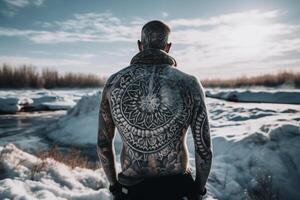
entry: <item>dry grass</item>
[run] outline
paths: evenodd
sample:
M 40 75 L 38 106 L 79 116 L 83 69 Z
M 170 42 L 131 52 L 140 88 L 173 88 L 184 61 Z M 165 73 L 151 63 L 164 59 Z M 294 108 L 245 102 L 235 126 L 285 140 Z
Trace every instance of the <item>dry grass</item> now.
M 220 79 L 206 79 L 202 81 L 203 86 L 208 87 L 216 87 L 229 88 L 233 88 L 247 86 L 259 86 L 274 87 L 286 84 L 294 85 L 296 88 L 300 88 L 300 72 L 282 71 L 274 75 L 268 74 L 250 77 L 244 76 L 234 79 L 226 79 L 228 80 Z
M 57 145 L 54 145 L 48 149 L 44 151 L 39 151 L 35 153 L 35 156 L 41 159 L 42 160 L 37 160 L 30 168 L 29 174 L 28 174 L 30 179 L 35 181 L 40 172 L 46 170 L 48 166 L 47 158 L 49 158 L 53 159 L 57 162 L 63 163 L 73 169 L 73 168 L 78 167 L 90 169 L 95 170 L 101 168 L 101 165 L 99 161 L 95 162 L 92 162 L 88 160 L 87 156 L 84 156 L 79 149 L 74 148 L 76 147 L 71 148 L 68 152 L 64 153 L 62 153 L 59 149 Z M 6 171 L 3 165 L 3 161 L 4 157 L 10 152 L 4 151 L 0 151 L 0 180 L 7 178 L 6 175 Z M 14 160 L 14 169 L 17 169 L 27 162 L 27 159 L 22 159 L 18 160 Z
M 56 145 L 54 145 L 47 150 L 45 151 L 41 151 L 36 153 L 36 156 L 42 159 L 42 161 L 43 161 L 48 158 L 52 158 L 58 162 L 63 163 L 72 168 L 78 167 L 92 169 L 94 170 L 100 168 L 100 166 L 99 162 L 94 163 L 94 162 L 89 161 L 87 157 L 82 154 L 80 150 L 74 147 L 69 150 L 68 152 L 64 153 L 62 153 Z
M 246 191 L 246 200 L 279 200 L 279 190 L 274 185 L 273 177 L 271 173 L 265 170 L 261 170 L 263 171 L 259 171 L 254 177 L 257 183 L 255 186 L 248 186 L 247 190 Z
M 35 67 L 31 66 L 27 66 L 25 65 L 17 67 L 12 67 L 5 64 L 0 67 L 0 88 L 51 88 L 74 87 L 99 87 L 104 85 L 105 81 L 105 77 L 99 77 L 93 74 L 87 74 L 67 73 L 63 75 L 60 74 L 55 70 L 47 68 L 39 72 Z
M 31 171 L 29 172 L 31 172 L 30 176 L 30 180 L 36 180 L 36 175 L 40 172 L 46 169 L 47 165 L 48 164 L 44 161 L 46 160 L 42 160 L 42 162 L 38 162 L 32 166 Z

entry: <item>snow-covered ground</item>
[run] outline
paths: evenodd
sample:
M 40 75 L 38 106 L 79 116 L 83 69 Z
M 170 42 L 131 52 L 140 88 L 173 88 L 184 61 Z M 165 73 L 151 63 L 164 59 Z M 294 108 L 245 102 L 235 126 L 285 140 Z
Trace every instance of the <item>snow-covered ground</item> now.
M 207 98 L 207 102 L 209 111 L 214 154 L 212 171 L 208 181 L 209 199 L 227 199 L 236 200 L 245 199 L 249 190 L 254 191 L 261 189 L 260 178 L 263 174 L 272 182 L 274 190 L 279 191 L 280 199 L 300 199 L 300 193 L 298 187 L 300 183 L 300 175 L 299 171 L 300 159 L 298 155 L 300 151 L 300 105 L 261 103 L 244 103 L 230 102 L 211 98 Z M 24 197 L 24 199 L 46 199 L 46 195 L 51 199 L 109 199 L 107 190 L 95 188 L 95 180 L 103 180 L 102 188 L 106 185 L 102 170 L 92 171 L 84 169 L 71 169 L 61 164 L 57 167 L 49 165 L 57 170 L 51 169 L 42 170 L 35 180 L 31 180 L 25 171 L 30 171 L 30 161 L 18 165 L 18 159 L 9 159 L 15 157 L 37 160 L 10 144 L 3 150 L 14 152 L 5 159 L 1 159 L 0 163 L 5 166 L 5 177 L 0 177 L 0 199 L 5 198 L 12 199 L 16 197 Z M 83 97 L 76 106 L 70 109 L 65 116 L 61 117 L 57 123 L 47 125 L 47 135 L 52 141 L 74 145 L 80 145 L 84 147 L 95 147 L 97 136 L 97 119 L 100 97 L 99 93 L 94 93 Z M 190 132 L 187 138 L 188 147 L 190 152 L 190 166 L 194 170 L 193 142 Z M 119 156 L 121 142 L 118 136 L 115 141 L 117 157 Z M 83 184 L 82 179 L 83 178 L 90 184 Z M 60 176 L 62 169 L 65 176 Z M 75 174 L 80 171 L 81 177 Z M 20 166 L 20 168 L 12 166 Z
M 109 199 L 109 192 L 107 189 L 107 181 L 105 180 L 103 170 L 100 169 L 96 170 L 85 169 L 77 167 L 73 169 L 61 163 L 59 163 L 54 160 L 49 158 L 42 160 L 32 155 L 22 151 L 12 144 L 10 144 L 0 148 L 1 165 L 0 174 L 0 199 L 5 200 L 20 199 L 24 200 L 43 199 L 51 200 L 60 199 L 92 200 Z
M 71 89 L 65 89 L 45 90 L 47 89 L 41 90 L 34 89 L 32 90 L 0 90 L 0 113 L 9 113 L 13 114 L 22 111 L 33 111 L 56 110 L 67 110 L 73 107 L 76 103 L 82 96 L 95 91 L 95 89 L 84 89 L 86 90 L 78 89 L 79 90 Z
M 78 101 L 77 105 L 69 110 L 67 115 L 61 118 L 57 123 L 52 126 L 48 127 L 50 133 L 48 136 L 50 138 L 65 144 L 70 144 L 79 146 L 80 145 L 95 145 L 97 140 L 97 136 L 98 116 L 101 96 L 99 91 L 95 93 L 84 96 Z
M 211 88 L 206 90 L 206 96 L 209 97 L 220 99 L 237 102 L 246 102 L 269 103 L 279 103 L 296 104 L 300 104 L 300 90 L 298 89 L 281 89 L 267 88 L 235 89 L 215 89 Z

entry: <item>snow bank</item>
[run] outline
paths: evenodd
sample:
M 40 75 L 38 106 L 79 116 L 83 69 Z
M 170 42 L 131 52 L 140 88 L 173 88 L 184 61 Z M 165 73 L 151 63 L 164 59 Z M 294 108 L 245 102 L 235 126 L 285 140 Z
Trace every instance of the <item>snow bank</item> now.
M 247 136 L 241 139 L 240 137 L 235 138 L 234 136 L 230 137 L 216 136 L 213 139 L 214 155 L 212 172 L 209 179 L 210 190 L 217 198 L 224 199 L 245 199 L 245 189 L 254 190 L 262 190 L 265 188 L 259 188 L 260 180 L 264 176 L 272 178 L 272 186 L 275 192 L 279 191 L 280 199 L 300 199 L 299 187 L 300 174 L 297 167 L 300 166 L 300 157 L 298 156 L 300 152 L 300 134 L 299 123 L 294 122 L 278 124 L 271 123 L 263 125 L 255 132 L 246 134 Z
M 275 91 L 267 90 L 262 91 L 260 90 L 246 90 L 238 89 L 240 90 L 218 89 L 208 89 L 206 92 L 206 96 L 208 97 L 220 99 L 237 102 L 255 102 L 260 103 L 264 102 L 265 103 L 275 103 L 296 104 L 300 104 L 300 92 L 299 90 L 291 91 L 283 91 L 273 90 Z
M 78 102 L 75 107 L 69 110 L 66 116 L 62 117 L 53 127 L 48 127 L 53 131 L 47 136 L 61 143 L 75 145 L 95 145 L 97 142 L 98 115 L 99 111 L 100 101 L 101 97 L 100 92 L 95 92 L 97 93 L 87 95 L 82 97 Z
M 107 189 L 107 182 L 104 176 L 104 172 L 100 169 L 93 171 L 93 170 L 78 168 L 71 169 L 71 168 L 61 163 L 59 163 L 49 158 L 43 161 L 36 157 L 22 151 L 12 144 L 10 144 L 0 148 L 0 153 L 1 157 L 0 162 L 0 199 L 20 199 L 24 200 L 41 199 L 46 199 L 53 200 L 57 199 L 62 200 L 68 199 L 85 200 L 107 200 L 111 198 Z
M 78 90 L 70 89 L 68 90 L 6 90 L 0 91 L 0 113 L 8 113 L 13 114 L 22 111 L 34 111 L 55 110 L 67 110 L 73 107 L 80 98 L 84 95 L 94 91 L 90 89 L 88 90 Z
M 46 200 L 111 200 L 112 198 L 107 188 L 108 184 L 102 169 L 98 169 L 94 171 L 89 169 L 77 168 L 72 169 L 69 167 L 50 158 L 42 160 L 19 149 L 14 144 L 9 144 L 3 147 L 0 147 L 0 153 L 1 157 L 0 162 L 0 199 L 7 200 L 12 199 L 33 200 L 33 199 Z M 208 194 L 204 199 L 207 200 L 218 200 Z

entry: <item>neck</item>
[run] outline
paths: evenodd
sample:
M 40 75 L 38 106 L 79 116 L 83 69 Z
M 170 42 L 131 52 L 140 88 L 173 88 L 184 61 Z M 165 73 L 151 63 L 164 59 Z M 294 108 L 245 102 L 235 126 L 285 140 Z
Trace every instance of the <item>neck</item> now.
M 177 65 L 176 60 L 172 57 L 166 52 L 162 50 L 158 49 L 156 49 L 148 48 L 144 50 L 135 55 L 132 59 L 131 62 L 132 65 L 139 64 L 158 65 L 162 64 L 166 64 L 170 65 L 175 66 Z

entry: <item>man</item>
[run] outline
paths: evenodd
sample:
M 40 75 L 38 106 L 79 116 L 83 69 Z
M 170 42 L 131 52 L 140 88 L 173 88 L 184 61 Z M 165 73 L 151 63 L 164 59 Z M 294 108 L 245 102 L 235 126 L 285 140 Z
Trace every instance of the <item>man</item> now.
M 129 66 L 114 74 L 108 79 L 103 90 L 99 116 L 99 126 L 97 150 L 102 165 L 110 184 L 110 189 L 115 199 L 142 200 L 150 199 L 157 200 L 201 199 L 206 192 L 205 186 L 211 168 L 212 154 L 209 125 L 202 87 L 195 77 L 184 73 L 175 68 L 176 64 L 175 59 L 168 55 L 171 45 L 168 41 L 170 29 L 167 25 L 159 21 L 150 21 L 142 28 L 141 41 L 138 41 L 139 53 L 133 57 Z M 196 177 L 194 181 L 188 168 L 188 155 L 185 138 L 189 125 L 191 128 L 195 145 Z M 113 142 L 116 126 L 122 139 L 121 162 L 122 171 L 117 175 L 115 164 Z

